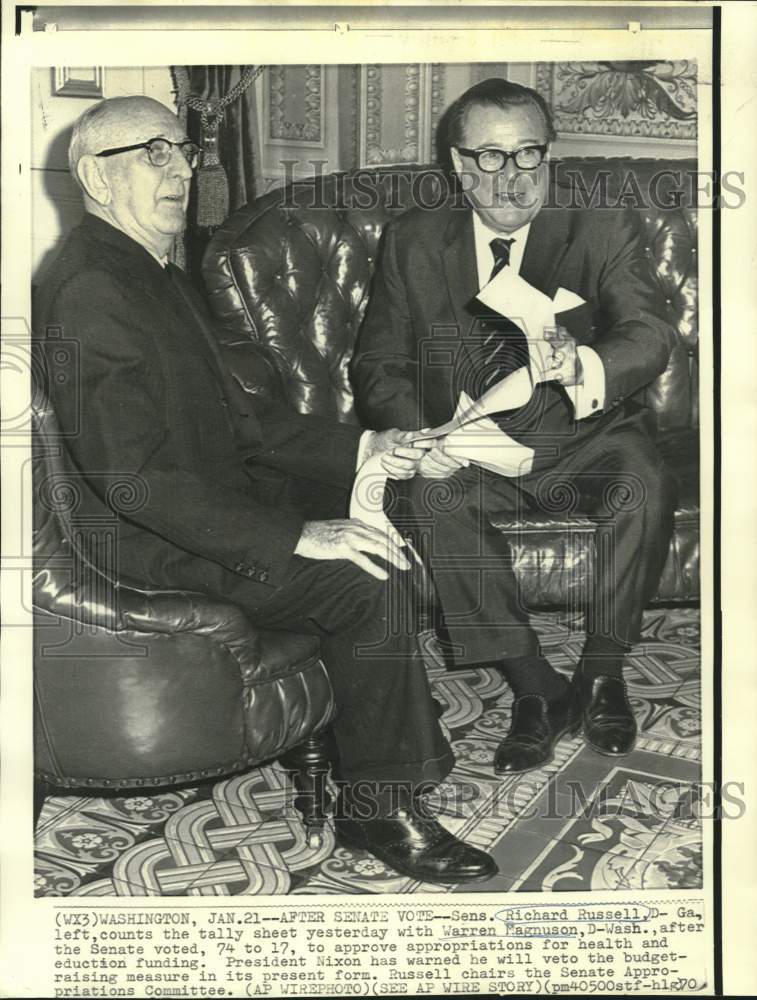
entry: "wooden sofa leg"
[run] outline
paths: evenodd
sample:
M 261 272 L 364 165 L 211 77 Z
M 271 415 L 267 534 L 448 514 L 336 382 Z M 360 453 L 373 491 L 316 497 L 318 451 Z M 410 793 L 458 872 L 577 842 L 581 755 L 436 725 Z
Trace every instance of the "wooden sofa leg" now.
M 308 845 L 315 848 L 320 845 L 327 812 L 331 805 L 331 797 L 327 788 L 327 779 L 330 768 L 330 761 L 325 733 L 320 733 L 311 736 L 286 754 L 281 763 L 291 771 L 296 791 L 295 806 L 302 816 Z

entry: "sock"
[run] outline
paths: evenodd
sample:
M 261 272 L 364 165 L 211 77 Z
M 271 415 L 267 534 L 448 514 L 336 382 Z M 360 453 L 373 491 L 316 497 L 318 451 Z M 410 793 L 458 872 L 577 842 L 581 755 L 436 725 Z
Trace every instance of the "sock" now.
M 603 636 L 590 636 L 586 640 L 580 663 L 580 669 L 584 677 L 591 681 L 598 676 L 605 676 L 622 678 L 622 669 L 625 656 L 631 647 L 627 644 L 621 643 Z
M 500 668 L 513 691 L 515 697 L 530 694 L 538 694 L 543 696 L 549 701 L 557 699 L 566 691 L 567 681 L 554 669 L 543 655 L 538 653 L 515 658 L 509 658 L 503 661 Z

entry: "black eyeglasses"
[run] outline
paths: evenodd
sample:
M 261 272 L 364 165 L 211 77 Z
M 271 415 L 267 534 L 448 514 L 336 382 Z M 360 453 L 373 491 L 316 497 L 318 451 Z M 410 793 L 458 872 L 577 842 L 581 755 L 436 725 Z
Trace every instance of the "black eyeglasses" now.
M 524 170 L 533 170 L 540 166 L 544 159 L 548 148 L 547 144 L 526 146 L 512 152 L 507 151 L 494 147 L 489 147 L 475 150 L 461 147 L 456 147 L 459 153 L 473 158 L 478 168 L 484 172 L 493 173 L 503 170 L 509 160 L 513 159 L 517 168 Z
M 192 169 L 196 169 L 202 149 L 192 141 L 186 140 L 179 142 L 173 142 L 164 138 L 154 138 L 147 141 L 122 147 L 106 149 L 94 155 L 101 157 L 107 157 L 142 148 L 147 150 L 150 163 L 156 167 L 163 167 L 168 164 L 174 146 L 178 147 Z

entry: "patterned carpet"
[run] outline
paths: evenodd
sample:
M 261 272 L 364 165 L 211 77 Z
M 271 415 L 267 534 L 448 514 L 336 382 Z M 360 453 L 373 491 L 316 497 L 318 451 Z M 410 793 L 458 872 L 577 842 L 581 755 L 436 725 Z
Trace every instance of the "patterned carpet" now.
M 41 896 L 108 896 L 469 892 L 665 888 L 700 888 L 702 883 L 701 829 L 696 807 L 700 765 L 700 692 L 699 613 L 695 608 L 647 612 L 642 641 L 630 656 L 626 676 L 641 735 L 633 752 L 622 760 L 603 757 L 587 748 L 579 736 L 561 741 L 554 760 L 541 770 L 505 779 L 495 778 L 490 767 L 495 747 L 509 725 L 511 694 L 497 673 L 483 669 L 446 671 L 427 658 L 434 695 L 447 706 L 442 720 L 458 758 L 455 771 L 429 802 L 450 830 L 495 855 L 501 873 L 488 882 L 460 887 L 431 886 L 400 876 L 369 855 L 336 847 L 329 828 L 320 847 L 308 846 L 293 804 L 288 776 L 277 763 L 217 783 L 210 793 L 191 789 L 156 795 L 134 794 L 118 798 L 52 797 L 45 802 L 35 837 L 36 893 Z M 577 663 L 583 639 L 579 621 L 558 613 L 533 616 L 544 650 L 555 667 L 569 675 Z

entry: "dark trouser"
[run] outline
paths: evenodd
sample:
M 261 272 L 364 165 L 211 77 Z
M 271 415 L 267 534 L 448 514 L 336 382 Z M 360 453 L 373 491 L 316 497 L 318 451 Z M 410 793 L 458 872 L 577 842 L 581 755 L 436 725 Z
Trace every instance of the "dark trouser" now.
M 288 579 L 266 603 L 248 611 L 249 618 L 261 626 L 320 636 L 323 656 L 339 711 L 332 728 L 340 757 L 339 772 L 347 782 L 402 782 L 416 786 L 443 781 L 454 765 L 454 757 L 440 727 L 435 703 L 431 696 L 425 666 L 417 644 L 413 621 L 413 599 L 408 572 L 395 571 L 386 582 L 380 581 L 348 561 L 317 561 L 292 557 Z
M 590 513 L 596 522 L 595 563 L 587 607 L 587 633 L 631 646 L 639 639 L 642 611 L 654 595 L 667 555 L 673 524 L 675 482 L 663 465 L 647 429 L 644 411 L 608 413 L 553 443 L 553 463 L 520 479 L 506 478 L 472 466 L 443 481 L 415 479 L 398 487 L 388 506 L 396 525 L 425 525 L 430 535 L 429 561 L 457 664 L 470 664 L 531 655 L 538 651 L 538 639 L 529 624 L 527 610 L 519 596 L 508 540 L 490 522 L 491 513 L 510 515 L 514 519 L 526 511 L 541 511 L 546 522 L 580 511 Z M 540 441 L 542 454 L 549 454 L 549 441 Z
M 320 561 L 291 556 L 285 581 L 261 605 L 259 586 L 253 587 L 244 575 L 225 572 L 217 589 L 208 588 L 206 563 L 200 559 L 181 560 L 180 565 L 154 566 L 149 576 L 142 567 L 139 555 L 124 545 L 121 551 L 121 573 L 136 579 L 150 579 L 151 585 L 195 589 L 223 598 L 243 608 L 249 620 L 262 627 L 315 635 L 321 640 L 322 658 L 333 688 L 338 714 L 332 726 L 339 757 L 339 774 L 346 782 L 388 782 L 418 785 L 441 782 L 451 771 L 455 759 L 439 725 L 437 704 L 431 696 L 424 663 L 417 644 L 417 617 L 411 573 L 395 570 L 384 583 L 348 561 Z M 300 511 L 306 518 L 322 520 L 346 518 L 349 498 L 346 491 L 303 480 L 291 480 L 280 503 Z M 217 581 L 216 565 L 211 579 Z

